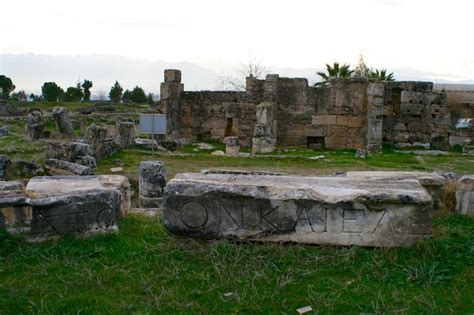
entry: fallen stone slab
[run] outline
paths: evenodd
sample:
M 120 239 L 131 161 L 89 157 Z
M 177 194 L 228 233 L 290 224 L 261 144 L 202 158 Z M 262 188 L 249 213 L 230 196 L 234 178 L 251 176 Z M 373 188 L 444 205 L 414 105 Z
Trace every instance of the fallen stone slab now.
M 163 208 L 163 217 L 166 228 L 173 233 L 202 238 L 227 238 L 248 240 L 318 244 L 375 246 L 379 247 L 408 246 L 432 234 L 432 199 L 419 182 L 414 180 L 398 181 L 378 181 L 355 179 L 340 177 L 308 177 L 186 173 L 179 174 L 166 185 Z
M 445 177 L 438 173 L 420 172 L 398 171 L 352 171 L 346 173 L 346 177 L 358 180 L 364 180 L 385 181 L 389 180 L 393 181 L 408 180 L 418 180 L 431 196 L 434 202 L 434 209 L 438 210 L 443 206 L 442 202 L 443 188 L 447 181 Z
M 67 172 L 67 173 L 79 175 L 81 176 L 86 175 L 93 175 L 94 173 L 91 167 L 75 163 L 62 160 L 54 159 L 49 159 L 45 161 L 45 165 L 50 168 L 62 170 Z
M 473 217 L 474 217 L 474 175 L 465 175 L 459 179 L 457 183 L 456 194 L 456 212 Z
M 131 186 L 127 177 L 119 175 L 101 175 L 97 176 L 48 176 L 31 178 L 26 188 L 29 193 L 51 194 L 56 195 L 66 192 L 75 193 L 80 193 L 85 191 L 105 189 L 114 190 L 118 190 L 121 196 L 118 217 L 124 217 L 131 207 Z

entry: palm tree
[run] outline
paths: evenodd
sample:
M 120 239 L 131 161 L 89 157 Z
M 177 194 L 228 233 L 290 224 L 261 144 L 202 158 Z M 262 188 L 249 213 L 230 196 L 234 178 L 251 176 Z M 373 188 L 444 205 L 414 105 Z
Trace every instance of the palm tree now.
M 321 75 L 322 81 L 315 84 L 315 86 L 327 86 L 330 80 L 340 78 L 350 78 L 352 75 L 354 71 L 350 69 L 350 65 L 346 64 L 344 64 L 341 66 L 338 62 L 334 62 L 332 66 L 328 64 L 326 64 L 326 69 L 327 73 L 323 72 L 317 72 L 317 73 L 320 77 Z
M 375 70 L 371 70 L 369 74 L 369 80 L 372 82 L 378 82 L 395 81 L 394 75 L 393 72 L 388 73 L 386 69 L 380 69 L 382 70 L 376 69 Z

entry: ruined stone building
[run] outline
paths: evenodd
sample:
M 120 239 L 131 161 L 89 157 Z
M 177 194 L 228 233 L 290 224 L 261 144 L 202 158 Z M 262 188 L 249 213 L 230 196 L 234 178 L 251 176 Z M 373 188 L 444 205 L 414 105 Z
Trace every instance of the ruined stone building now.
M 318 146 L 336 149 L 352 149 L 365 148 L 372 152 L 380 151 L 384 142 L 400 147 L 413 145 L 433 146 L 447 149 L 449 137 L 454 135 L 445 93 L 433 91 L 433 82 L 387 82 L 382 84 L 370 83 L 364 78 L 355 78 L 332 81 L 328 87 L 310 87 L 306 78 L 284 78 L 274 74 L 267 75 L 265 79 L 246 78 L 246 91 L 184 91 L 180 70 L 165 70 L 165 79 L 161 86 L 161 104 L 167 116 L 167 136 L 171 139 L 200 139 L 206 136 L 223 140 L 227 136 L 238 136 L 242 146 L 252 146 L 253 152 L 271 152 L 277 146 Z

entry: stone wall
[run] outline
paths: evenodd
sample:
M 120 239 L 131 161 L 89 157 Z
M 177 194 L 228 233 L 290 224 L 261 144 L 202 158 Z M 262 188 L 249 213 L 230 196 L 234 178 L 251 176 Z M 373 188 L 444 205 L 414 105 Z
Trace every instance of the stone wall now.
M 246 91 L 184 91 L 179 70 L 165 70 L 165 81 L 162 85 L 162 105 L 167 114 L 167 131 L 169 139 L 186 138 L 198 140 L 206 136 L 222 140 L 229 136 L 238 136 L 241 146 L 248 147 L 252 146 L 253 152 L 271 152 L 277 146 L 308 146 L 347 149 L 367 148 L 371 152 L 381 151 L 382 141 L 400 146 L 420 144 L 427 145 L 447 141 L 451 127 L 450 113 L 445 94 L 433 91 L 433 84 L 429 82 L 390 82 L 383 84 L 370 84 L 365 78 L 355 78 L 332 81 L 328 87 L 316 88 L 308 85 L 308 81 L 303 78 L 281 78 L 277 75 L 267 75 L 265 80 L 249 77 L 246 81 Z
M 384 102 L 385 106 L 383 124 L 383 141 L 401 147 L 413 145 L 415 146 L 420 145 L 429 146 L 442 138 L 447 142 L 452 124 L 449 107 L 446 101 L 446 94 L 433 91 L 433 83 L 429 82 L 389 82 L 385 84 L 385 91 Z

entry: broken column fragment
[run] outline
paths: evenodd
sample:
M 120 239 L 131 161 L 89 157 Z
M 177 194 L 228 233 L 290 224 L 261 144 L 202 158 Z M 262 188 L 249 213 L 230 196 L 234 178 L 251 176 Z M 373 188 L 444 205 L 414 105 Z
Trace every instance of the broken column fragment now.
M 160 161 L 145 161 L 140 163 L 139 170 L 139 201 L 140 207 L 145 208 L 156 208 L 161 207 L 163 194 L 166 183 L 166 172 L 164 162 Z
M 205 238 L 220 238 L 224 237 L 249 240 L 319 244 L 375 246 L 379 247 L 408 246 L 430 235 L 432 228 L 432 201 L 430 196 L 418 182 L 413 180 L 395 182 L 391 181 L 382 182 L 333 177 L 260 176 L 256 175 L 204 174 L 187 173 L 178 175 L 166 185 L 163 205 L 164 225 L 172 232 L 184 235 Z
M 25 126 L 27 136 L 32 140 L 39 140 L 42 135 L 44 127 L 43 116 L 41 112 L 39 111 L 34 111 L 30 113 L 29 113 L 26 119 L 26 128 Z
M 120 146 L 124 148 L 129 147 L 135 145 L 135 124 L 132 122 L 120 122 L 117 124 L 118 138 L 118 142 Z
M 465 175 L 458 180 L 456 191 L 456 212 L 473 217 L 474 217 L 474 175 Z
M 73 125 L 71 120 L 69 114 L 64 107 L 55 107 L 53 110 L 53 117 L 55 121 L 57 129 L 58 129 L 60 133 L 66 135 L 71 136 L 73 133 Z
M 232 137 L 234 136 L 230 137 L 226 137 L 224 140 L 225 145 L 226 143 L 226 155 L 231 156 L 237 156 L 239 153 L 240 149 L 239 138 L 237 137 Z

